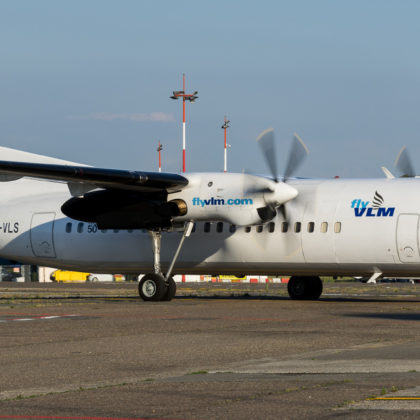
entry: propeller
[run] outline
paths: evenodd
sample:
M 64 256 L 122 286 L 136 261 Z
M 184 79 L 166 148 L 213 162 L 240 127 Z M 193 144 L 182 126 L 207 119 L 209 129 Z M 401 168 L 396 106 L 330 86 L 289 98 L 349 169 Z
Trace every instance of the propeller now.
M 395 167 L 399 170 L 403 177 L 415 177 L 416 175 L 415 171 L 412 165 L 406 146 L 404 146 L 400 151 L 395 162 Z
M 257 141 L 262 151 L 267 164 L 271 172 L 273 179 L 276 183 L 278 182 L 277 163 L 275 151 L 274 132 L 273 128 L 269 128 L 265 130 L 257 137 Z
M 285 203 L 296 196 L 298 193 L 296 189 L 286 184 L 287 180 L 294 174 L 309 152 L 308 149 L 302 140 L 296 133 L 293 135 L 292 144 L 289 154 L 286 167 L 283 178 L 280 183 L 277 168 L 277 162 L 275 149 L 274 130 L 271 128 L 265 130 L 257 137 L 257 141 L 262 151 L 264 157 L 270 170 L 273 181 L 264 188 L 260 188 L 259 192 L 263 193 L 267 206 L 257 209 L 259 215 L 264 222 L 269 221 L 277 215 L 277 207 L 286 220 L 286 214 Z M 286 194 L 290 194 L 288 199 L 280 198 Z
M 286 168 L 283 179 L 283 182 L 286 182 L 292 175 L 296 173 L 297 170 L 304 160 L 309 153 L 309 151 L 307 147 L 302 140 L 298 135 L 299 134 L 294 133 L 292 143 L 291 149 L 290 150 Z

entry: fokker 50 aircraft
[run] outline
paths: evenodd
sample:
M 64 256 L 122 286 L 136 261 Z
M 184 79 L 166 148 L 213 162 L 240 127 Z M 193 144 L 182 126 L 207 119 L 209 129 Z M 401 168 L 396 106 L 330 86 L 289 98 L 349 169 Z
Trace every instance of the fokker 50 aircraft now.
M 370 276 L 372 280 L 382 276 L 418 276 L 420 272 L 419 234 L 420 208 L 420 180 L 413 178 L 393 178 L 390 172 L 385 179 L 291 179 L 308 150 L 296 134 L 283 178 L 278 178 L 272 129 L 268 129 L 259 136 L 258 140 L 271 172 L 271 177 L 232 173 L 187 173 L 182 175 L 166 173 L 105 169 L 96 168 L 0 147 L 0 257 L 21 262 L 91 272 L 112 273 L 116 272 L 133 273 L 149 272 L 139 281 L 139 293 L 142 299 L 150 301 L 171 300 L 176 294 L 176 285 L 171 276 L 173 272 L 192 273 L 292 275 L 287 289 L 293 299 L 318 299 L 322 292 L 321 275 L 347 275 Z

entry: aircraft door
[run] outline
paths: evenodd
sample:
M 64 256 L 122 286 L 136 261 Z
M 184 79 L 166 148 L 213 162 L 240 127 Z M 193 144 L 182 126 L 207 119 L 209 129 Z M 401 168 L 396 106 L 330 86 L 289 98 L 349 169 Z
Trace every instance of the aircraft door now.
M 420 257 L 418 241 L 419 215 L 415 214 L 403 214 L 398 217 L 397 228 L 397 247 L 400 260 L 404 263 L 416 263 L 420 262 Z
M 46 213 L 34 213 L 32 217 L 31 226 L 31 244 L 33 252 L 35 256 L 40 257 L 55 258 L 56 256 L 54 247 L 53 236 L 54 222 L 55 216 L 55 212 L 48 212 Z

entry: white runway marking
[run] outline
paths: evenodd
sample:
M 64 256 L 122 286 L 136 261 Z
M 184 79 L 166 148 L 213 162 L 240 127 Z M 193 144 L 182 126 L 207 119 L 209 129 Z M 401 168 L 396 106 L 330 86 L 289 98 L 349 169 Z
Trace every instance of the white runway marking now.
M 78 315 L 73 314 L 69 314 L 67 315 L 63 315 L 59 316 L 55 315 L 33 316 L 33 317 L 18 318 L 14 318 L 0 319 L 0 323 L 15 322 L 31 321 L 46 320 L 57 319 L 62 318 L 77 317 Z

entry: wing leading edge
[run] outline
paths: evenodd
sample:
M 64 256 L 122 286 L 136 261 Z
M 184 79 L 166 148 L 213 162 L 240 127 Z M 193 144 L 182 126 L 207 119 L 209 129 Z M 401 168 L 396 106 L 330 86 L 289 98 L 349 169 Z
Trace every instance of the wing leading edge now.
M 112 189 L 118 189 L 140 191 L 157 191 L 165 190 L 169 192 L 180 190 L 188 184 L 188 179 L 178 174 L 153 172 L 131 171 L 127 170 L 109 169 L 81 166 L 35 163 L 4 161 L 0 161 L 0 174 L 22 176 L 75 183 L 94 185 L 99 188 Z

